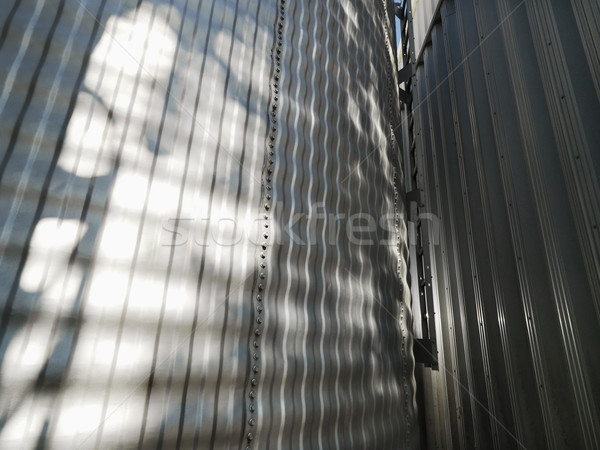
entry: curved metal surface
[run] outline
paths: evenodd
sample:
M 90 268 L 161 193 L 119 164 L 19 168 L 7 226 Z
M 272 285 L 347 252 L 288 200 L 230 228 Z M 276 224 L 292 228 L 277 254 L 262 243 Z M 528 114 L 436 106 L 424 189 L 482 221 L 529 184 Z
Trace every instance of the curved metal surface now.
M 395 129 L 398 124 L 396 78 L 389 35 L 391 2 L 214 0 L 13 0 L 0 7 L 0 130 L 3 136 L 0 167 L 0 359 L 0 447 L 38 448 L 415 448 L 419 442 L 415 412 L 410 300 L 406 282 L 407 239 Z
M 265 289 L 265 323 L 264 375 L 257 393 L 262 414 L 258 444 L 267 448 L 413 448 L 417 438 L 413 392 L 410 316 L 405 278 L 406 230 L 396 230 L 393 223 L 404 213 L 394 183 L 402 177 L 397 159 L 398 149 L 391 132 L 399 122 L 394 109 L 398 103 L 388 31 L 392 29 L 386 3 L 320 2 L 311 6 L 303 1 L 286 4 L 281 73 L 273 175 L 273 243 L 267 255 L 268 279 Z M 346 229 L 352 220 L 378 221 L 359 243 Z

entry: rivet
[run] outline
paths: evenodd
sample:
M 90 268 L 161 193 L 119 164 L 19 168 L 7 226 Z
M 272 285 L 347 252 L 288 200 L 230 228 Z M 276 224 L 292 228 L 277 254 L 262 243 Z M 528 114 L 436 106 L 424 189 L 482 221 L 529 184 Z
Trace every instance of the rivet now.
M 256 353 L 253 354 L 253 359 L 255 360 L 259 360 L 259 355 Z M 256 343 L 255 341 L 255 345 L 258 345 L 257 341 Z
M 261 316 L 258 316 L 256 320 L 256 321 L 258 324 L 262 324 L 263 322 L 263 320 Z
M 254 340 L 253 345 L 256 349 L 257 347 L 258 349 L 259 345 L 257 341 L 255 341 Z M 257 356 L 256 353 L 255 356 Z M 254 358 L 257 359 L 259 358 Z
M 261 272 L 259 275 L 259 276 L 261 279 L 265 279 L 266 275 L 265 274 Z M 268 237 L 268 235 L 265 236 Z
M 258 313 L 262 313 L 263 309 L 263 307 L 259 305 L 256 308 L 256 309 Z
M 261 252 L 261 258 L 264 259 L 266 258 L 266 254 L 263 252 Z
M 272 142 L 270 142 L 269 145 L 270 148 L 274 148 L 274 143 Z
M 248 441 L 254 440 L 253 439 L 254 437 L 253 432 L 252 434 L 251 432 L 247 434 L 247 437 Z
M 247 450 L 252 450 L 250 446 L 248 446 L 244 449 Z
M 263 250 L 266 250 L 267 246 L 267 243 L 265 242 L 263 242 L 262 245 Z
M 254 373 L 258 373 L 259 369 L 258 370 L 258 366 L 254 365 L 252 369 Z
M 267 170 L 268 173 L 272 173 L 273 172 L 273 168 L 272 167 L 268 167 Z
M 255 328 L 255 334 L 256 336 L 260 336 L 262 333 L 261 329 L 257 328 L 256 330 Z
M 274 135 L 270 135 L 270 140 L 273 141 L 275 140 L 275 136 Z
M 254 426 L 255 424 L 255 420 L 254 418 L 250 418 L 248 422 L 248 423 L 250 426 Z
M 249 397 L 252 399 L 254 399 L 256 396 L 255 390 L 254 392 L 252 389 L 249 393 Z
M 263 269 L 267 266 L 266 265 L 263 261 L 260 265 L 260 268 Z
M 264 224 L 265 229 L 266 228 L 269 228 L 269 223 L 268 222 Z
M 258 288 L 261 292 L 264 288 L 264 287 L 262 283 L 261 282 L 258 286 Z
M 256 297 L 257 301 L 262 301 L 263 298 L 261 294 L 258 294 Z
M 255 386 L 258 384 L 256 379 L 254 377 L 251 381 L 251 383 L 254 387 Z
M 254 412 L 255 410 L 256 409 L 254 404 L 252 402 L 249 406 L 249 408 L 250 412 Z
M 275 74 L 274 77 L 275 80 L 279 80 L 279 75 L 277 74 Z

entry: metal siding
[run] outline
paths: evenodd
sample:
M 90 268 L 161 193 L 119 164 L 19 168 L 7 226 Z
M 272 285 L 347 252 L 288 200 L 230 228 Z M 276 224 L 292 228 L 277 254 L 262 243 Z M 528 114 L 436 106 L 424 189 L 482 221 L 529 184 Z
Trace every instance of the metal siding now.
M 416 415 L 410 296 L 407 283 L 408 237 L 400 161 L 398 99 L 391 1 L 153 0 L 13 0 L 0 7 L 0 129 L 3 137 L 0 167 L 0 237 L 1 347 L 0 446 L 8 448 L 342 448 L 417 448 L 420 434 Z M 345 226 L 352 213 L 391 220 L 371 233 L 375 245 L 359 245 L 350 239 Z M 291 239 L 296 232 L 304 243 Z
M 413 24 L 415 44 L 415 51 L 417 55 L 420 55 L 422 51 L 429 34 L 433 18 L 437 15 L 439 8 L 441 4 L 441 0 L 417 0 L 411 3 L 411 9 L 410 14 L 413 20 Z
M 600 428 L 597 407 L 599 400 L 597 343 L 600 339 L 600 316 L 598 312 L 598 284 L 600 280 L 598 218 L 600 202 L 598 179 L 600 102 L 597 42 L 600 23 L 597 1 L 526 1 L 498 0 L 484 4 L 461 0 L 445 0 L 435 21 L 414 78 L 412 108 L 420 187 L 424 193 L 424 211 L 434 214 L 441 220 L 439 244 L 430 249 L 435 262 L 431 274 L 437 278 L 436 296 L 440 305 L 435 317 L 438 329 L 440 374 L 424 369 L 419 383 L 425 390 L 421 407 L 443 418 L 426 422 L 429 448 L 517 448 L 597 448 Z M 451 438 L 444 424 L 444 415 L 451 420 Z
M 264 423 L 256 445 L 267 448 L 413 448 L 419 439 L 414 407 L 409 305 L 405 282 L 396 273 L 398 266 L 404 278 L 406 250 L 406 230 L 399 229 L 403 236 L 399 246 L 357 245 L 349 240 L 345 229 L 337 230 L 337 221 L 323 220 L 323 214 L 368 214 L 378 218 L 385 214 L 403 214 L 394 178 L 401 178 L 394 141 L 390 132 L 400 120 L 392 108 L 398 103 L 391 57 L 392 49 L 383 27 L 387 20 L 384 2 L 335 2 L 331 5 L 291 2 L 287 7 L 283 38 L 285 49 L 281 64 L 281 95 L 274 160 L 272 212 L 275 222 L 273 244 L 266 255 L 269 280 L 265 288 L 266 337 L 264 381 L 257 391 Z M 379 241 L 396 237 L 380 229 L 370 238 Z M 289 237 L 289 230 L 297 234 L 297 241 Z M 317 245 L 306 244 L 313 235 Z M 294 227 L 296 215 L 302 217 Z

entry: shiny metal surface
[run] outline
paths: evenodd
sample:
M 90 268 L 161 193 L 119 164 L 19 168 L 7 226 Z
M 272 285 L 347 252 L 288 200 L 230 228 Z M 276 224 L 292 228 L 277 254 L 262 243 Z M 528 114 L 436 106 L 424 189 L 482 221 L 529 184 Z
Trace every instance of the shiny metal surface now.
M 599 289 L 600 135 L 599 45 L 600 11 L 597 1 L 539 1 L 497 0 L 490 2 L 444 0 L 411 82 L 412 108 L 405 116 L 404 136 L 409 148 L 413 137 L 418 188 L 424 193 L 421 211 L 437 218 L 438 234 L 429 220 L 424 225 L 435 238 L 424 242 L 424 250 L 433 263 L 427 269 L 434 283 L 433 299 L 438 340 L 439 373 L 417 367 L 417 383 L 424 391 L 420 402 L 428 448 L 597 448 L 600 444 L 598 407 L 600 398 L 598 343 L 600 339 Z
M 406 282 L 407 236 L 396 135 L 400 121 L 391 40 L 391 2 L 352 1 L 164 0 L 11 0 L 0 6 L 0 301 L 0 447 L 7 448 L 416 448 L 419 437 L 415 411 L 410 299 Z
M 405 278 L 406 230 L 376 227 L 370 235 L 373 244 L 356 244 L 345 228 L 351 218 L 399 218 L 404 213 L 393 182 L 402 176 L 397 160 L 398 146 L 390 138 L 399 118 L 394 109 L 398 102 L 391 53 L 384 26 L 392 30 L 388 4 L 360 2 L 291 2 L 285 6 L 279 107 L 274 160 L 272 212 L 274 223 L 267 259 L 263 376 L 257 392 L 262 429 L 254 442 L 261 448 L 414 448 L 418 435 L 414 408 L 409 304 Z

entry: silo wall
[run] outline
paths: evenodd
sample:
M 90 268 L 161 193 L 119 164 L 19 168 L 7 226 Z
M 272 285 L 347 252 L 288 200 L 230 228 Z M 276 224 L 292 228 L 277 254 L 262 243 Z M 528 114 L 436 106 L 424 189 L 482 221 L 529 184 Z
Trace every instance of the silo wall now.
M 407 287 L 407 237 L 400 158 L 397 78 L 392 48 L 393 19 L 390 1 L 154 0 L 8 0 L 0 8 L 0 310 L 0 447 L 17 448 L 416 448 L 418 440 L 413 369 L 410 298 Z

